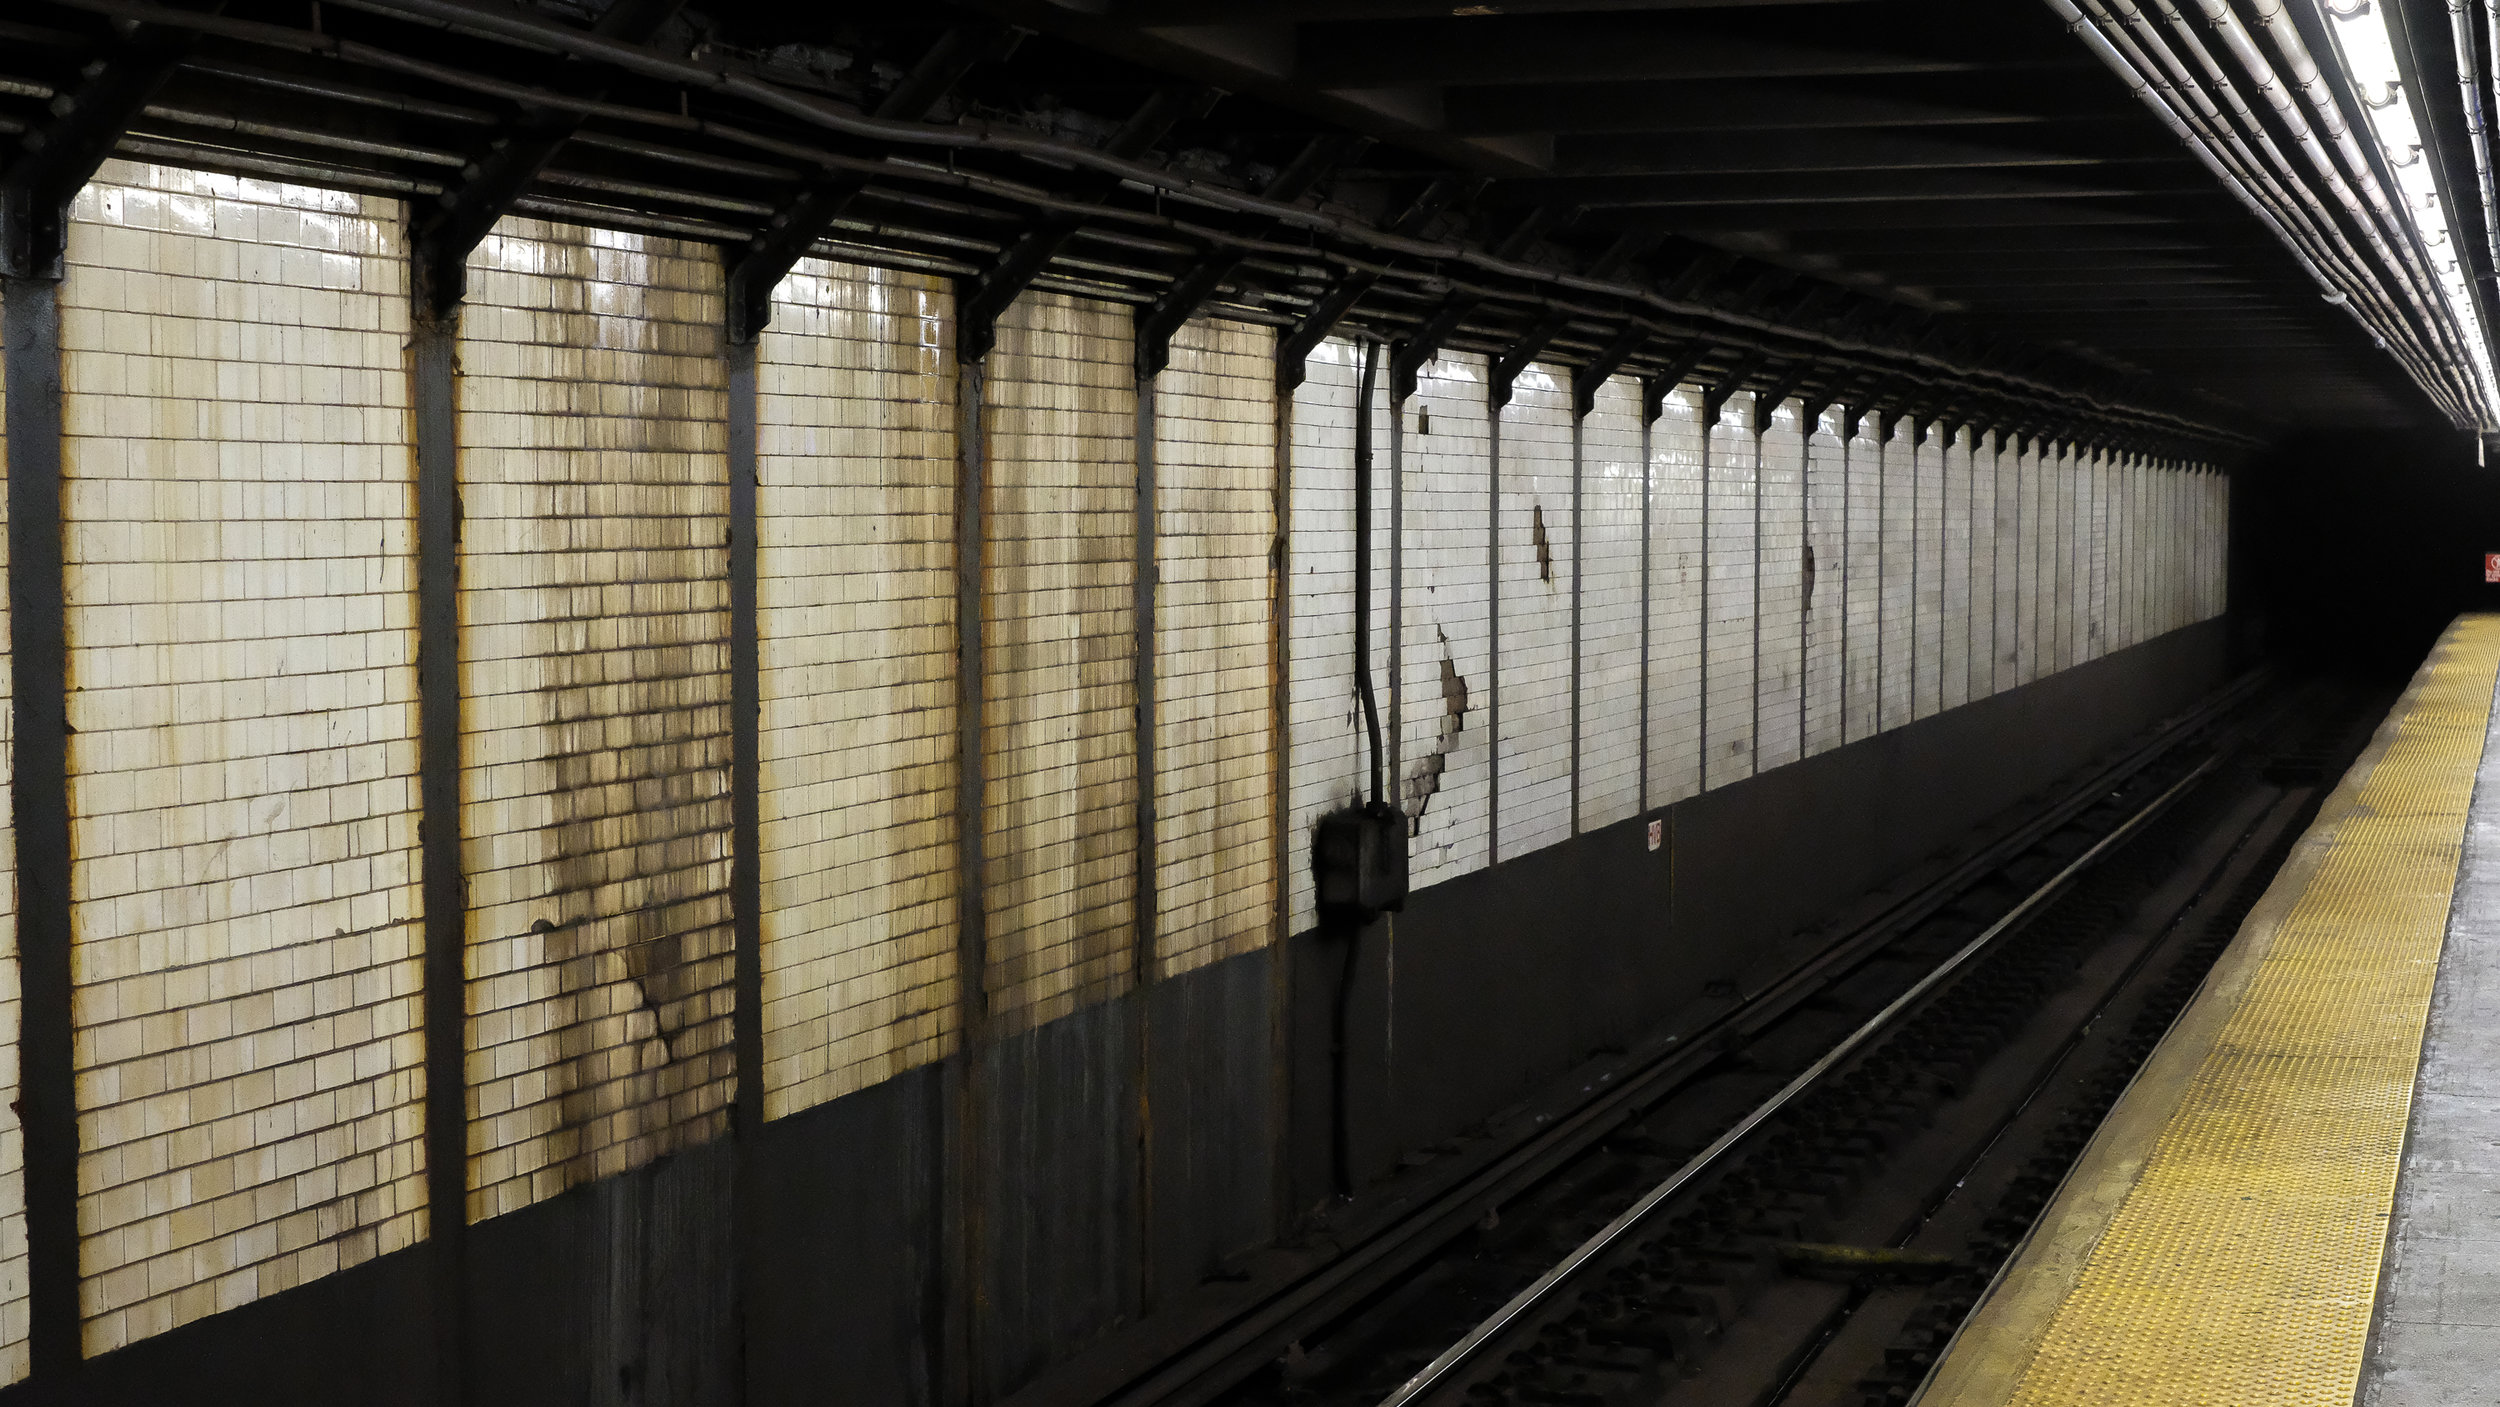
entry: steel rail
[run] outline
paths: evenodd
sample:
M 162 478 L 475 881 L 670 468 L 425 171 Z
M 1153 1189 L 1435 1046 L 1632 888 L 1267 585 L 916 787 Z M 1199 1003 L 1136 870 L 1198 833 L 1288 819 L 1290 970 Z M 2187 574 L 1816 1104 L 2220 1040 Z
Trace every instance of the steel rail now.
M 2161 812 L 2219 765 L 2220 757 L 2212 755 L 2062 869 L 1745 1116 L 1647 1194 L 1382 1400 L 1378 1407 L 1407 1407 L 1441 1384 L 1450 1374 L 1540 1305 L 1561 1284 L 1613 1246 L 1664 1203 L 1709 1170 L 1726 1153 L 1980 953 Z
M 1348 1228 L 1342 1248 L 1257 1290 L 1249 1304 L 1147 1356 L 1150 1360 L 1087 1392 L 1040 1386 L 1016 1394 L 1003 1407 L 1049 1407 L 1080 1401 L 1110 1407 L 1201 1407 L 1258 1364 L 1268 1362 L 1286 1339 L 1306 1337 L 1344 1306 L 1373 1292 L 1585 1149 L 1636 1111 L 1673 1091 L 1729 1043 L 1753 1037 L 1975 886 L 1990 873 L 2072 822 L 2103 797 L 2242 705 L 2264 687 L 2269 677 L 2261 671 L 2243 675 L 2160 727 L 2004 833 L 1854 924 L 1848 934 L 1740 999 L 1737 1007 L 1593 1080 L 1589 1098 L 1555 1114 L 1524 1139 L 1457 1173 L 1446 1186 L 1420 1192 L 1417 1206 L 1374 1227 Z

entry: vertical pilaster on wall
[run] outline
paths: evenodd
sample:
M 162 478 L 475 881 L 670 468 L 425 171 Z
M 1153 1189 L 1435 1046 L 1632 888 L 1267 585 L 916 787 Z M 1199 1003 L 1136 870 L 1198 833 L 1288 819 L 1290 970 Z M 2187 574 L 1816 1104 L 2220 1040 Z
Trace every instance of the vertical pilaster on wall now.
M 1132 559 L 1135 784 L 1134 885 L 1130 1000 L 1135 1010 L 1127 1025 L 1132 1081 L 1129 1140 L 1139 1159 L 1134 1210 L 1137 1244 L 1151 1248 L 1155 1232 L 1153 1119 L 1151 1105 L 1151 1019 L 1149 994 L 1157 978 L 1161 871 L 1157 856 L 1157 522 L 1156 375 L 1139 375 L 1135 383 L 1133 441 L 1135 460 Z M 1151 1309 L 1156 1303 L 1155 1255 L 1138 1256 L 1139 1303 Z
M 728 406 L 727 423 L 730 718 L 730 894 L 733 970 L 732 1044 L 734 1061 L 732 1227 L 739 1329 L 744 1338 L 748 1297 L 757 1292 L 757 1212 L 755 1159 L 766 1112 L 761 917 L 761 691 L 757 482 L 759 409 L 756 342 L 732 340 L 726 344 Z
M 1271 630 L 1269 635 L 1271 840 L 1277 867 L 1276 902 L 1272 907 L 1268 967 L 1270 1065 L 1268 1087 L 1270 1128 L 1290 1130 L 1293 1076 L 1292 943 L 1295 909 L 1288 875 L 1305 862 L 1293 844 L 1292 787 L 1291 669 L 1293 632 L 1291 577 L 1294 560 L 1293 463 L 1294 395 L 1281 389 L 1273 398 L 1272 477 L 1274 536 L 1269 577 Z M 1277 1208 L 1280 1227 L 1293 1200 L 1293 1159 L 1281 1156 L 1270 1158 L 1271 1207 Z
M 1748 419 L 1754 473 L 1751 506 L 1752 572 L 1754 606 L 1750 621 L 1753 686 L 1749 702 L 1749 730 L 1748 745 L 1752 757 L 1751 772 L 1762 771 L 1761 742 L 1763 732 L 1761 715 L 1762 623 L 1764 615 L 1763 510 L 1767 479 L 1763 428 L 1769 414 L 1758 395 Z
M 417 627 L 420 841 L 424 918 L 425 1141 L 438 1400 L 451 1405 L 466 1401 L 465 1244 L 467 1209 L 465 885 L 461 874 L 460 763 L 458 388 L 458 311 L 416 319 L 412 329 L 412 423 L 417 477 Z
M 958 768 L 957 815 L 961 818 L 958 843 L 957 1028 L 961 1054 L 953 1095 L 954 1118 L 947 1153 L 953 1169 L 944 1217 L 947 1241 L 941 1263 L 951 1268 L 942 1361 L 954 1378 L 939 1385 L 939 1402 L 967 1402 L 987 1372 L 972 1360 L 981 1335 L 978 1265 L 983 1243 L 979 1222 L 981 1154 L 974 1132 L 981 1127 L 981 1066 L 988 1044 L 986 907 L 983 901 L 986 863 L 984 599 L 988 446 L 985 431 L 986 372 L 982 361 L 966 358 L 958 364 L 958 468 L 955 507 Z
M 1569 833 L 1576 836 L 1582 832 L 1582 700 L 1583 562 L 1585 556 L 1583 416 L 1574 414 L 1570 422 L 1571 488 L 1570 646 Z
M 78 1137 L 73 1056 L 66 672 L 61 491 L 62 397 L 58 280 L 44 277 L 9 277 L 0 291 L 0 341 L 5 343 L 9 601 L 15 666 L 13 803 L 19 891 L 18 946 L 22 985 L 20 1049 L 29 1286 L 31 1375 L 39 1382 L 75 1367 L 82 1357 L 77 1215 Z
M 1136 382 L 1134 447 L 1136 468 L 1132 584 L 1136 702 L 1135 709 L 1136 788 L 1133 986 L 1140 993 L 1155 980 L 1160 877 L 1156 846 L 1156 796 L 1157 536 L 1156 377 L 1142 375 Z
M 1707 419 L 1699 427 L 1699 498 L 1698 573 L 1699 627 L 1696 641 L 1698 680 L 1696 700 L 1695 793 L 1709 790 L 1711 675 L 1709 643 L 1713 609 L 1712 574 L 1713 483 L 1715 436 Z
M 1644 409 L 1639 425 L 1642 492 L 1640 518 L 1639 739 L 1638 811 L 1645 815 L 1651 807 L 1650 763 L 1653 743 L 1651 732 L 1651 657 L 1654 613 L 1652 555 L 1655 539 L 1652 501 L 1655 493 L 1655 470 L 1653 462 L 1653 420 L 1646 412 L 1648 397 L 1639 397 Z
M 1403 769 L 1403 670 L 1405 625 L 1404 602 L 1404 442 L 1404 404 L 1392 399 L 1387 408 L 1390 493 L 1388 497 L 1388 654 L 1386 677 L 1388 682 L 1387 723 L 1384 739 L 1390 800 L 1408 813 L 1410 828 L 1413 822 Z M 1357 416 L 1371 416 L 1374 408 L 1368 403 L 1357 403 Z M 1394 918 L 1389 931 L 1394 935 Z
M 1500 741 L 1502 737 L 1501 688 L 1500 546 L 1501 520 L 1502 423 L 1500 414 L 1488 404 L 1487 427 L 1490 446 L 1487 477 L 1488 529 L 1485 541 L 1488 617 L 1487 640 L 1487 713 L 1486 748 L 1488 787 L 1486 835 L 1488 867 L 1499 864 L 1502 802 Z

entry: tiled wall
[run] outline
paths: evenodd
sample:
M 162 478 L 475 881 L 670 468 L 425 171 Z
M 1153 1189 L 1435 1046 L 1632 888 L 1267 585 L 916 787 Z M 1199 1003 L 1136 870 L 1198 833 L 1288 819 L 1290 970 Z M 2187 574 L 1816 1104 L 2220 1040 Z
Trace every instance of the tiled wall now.
M 1335 339 L 1323 342 L 1306 362 L 1306 378 L 1293 394 L 1287 447 L 1286 553 L 1286 806 L 1288 843 L 1306 848 L 1312 826 L 1326 812 L 1360 799 L 1367 782 L 1367 747 L 1355 686 L 1353 597 L 1355 564 L 1353 428 L 1359 371 L 1357 347 Z M 1394 530 L 1386 396 L 1376 396 L 1372 447 L 1374 599 L 1372 681 L 1384 731 L 1389 727 L 1391 679 L 1387 668 L 1390 543 Z M 1287 926 L 1305 932 L 1317 922 L 1309 865 L 1287 862 Z
M 1806 545 L 1811 554 L 1812 574 L 1805 605 L 1804 692 L 1804 751 L 1809 757 L 1843 745 L 1843 704 L 1846 666 L 1846 577 L 1848 533 L 1847 471 L 1835 413 L 1827 410 L 1817 423 L 1808 427 L 1806 502 Z
M 1801 758 L 1803 737 L 1804 571 L 1806 486 L 1805 437 L 1796 406 L 1787 403 L 1775 408 L 1756 447 L 1760 466 L 1760 499 L 1758 510 L 1756 691 L 1757 770 L 1785 765 Z
M 1707 480 L 1705 500 L 1705 627 L 1703 642 L 1703 785 L 1714 789 L 1753 774 L 1756 710 L 1756 630 L 1759 444 L 1745 428 L 1752 413 L 1751 395 L 1742 393 L 1730 398 L 1719 421 L 1707 430 Z
M 1884 449 L 1869 418 L 1844 445 L 1846 488 L 1846 535 L 1839 587 L 1845 619 L 1844 721 L 1846 741 L 1856 742 L 1881 732 L 1885 599 L 1884 590 Z
M 1181 328 L 1155 392 L 1156 534 L 1156 957 L 1162 975 L 1173 975 L 1263 946 L 1273 932 L 1278 902 L 1275 846 L 1276 754 L 1271 673 L 1275 603 L 1276 479 L 1274 337 L 1272 330 L 1235 322 L 1194 321 Z
M 1877 621 L 1880 677 L 1876 716 L 1879 728 L 1888 729 L 1904 726 L 1915 718 L 1919 631 L 1917 534 L 1919 501 L 1919 457 L 1905 423 L 1880 448 L 1880 602 Z
M 507 219 L 472 253 L 460 348 L 463 867 L 469 889 L 471 1215 L 491 1216 L 643 1163 L 723 1129 L 731 1094 L 726 398 L 719 260 L 708 248 L 652 237 Z
M 1647 804 L 1654 809 L 1701 791 L 1701 721 L 1703 674 L 1705 444 L 1700 425 L 1700 393 L 1692 388 L 1678 388 L 1663 396 L 1660 417 L 1650 427 L 1649 553 L 1649 604 L 1647 678 Z
M 987 362 L 984 569 L 987 972 L 982 976 L 991 1017 L 1002 1034 L 1035 1026 L 1118 991 L 1133 972 L 1136 865 L 1135 407 L 1130 326 L 1124 308 L 1039 293 L 1018 300 L 999 323 L 997 348 Z
M 1423 367 L 1417 393 L 1405 407 L 1400 428 L 1399 521 L 1401 563 L 1399 798 L 1411 819 L 1410 878 L 1416 888 L 1484 867 L 1490 855 L 1492 641 L 1490 637 L 1493 480 L 1484 358 L 1452 355 Z
M 1941 630 L 1939 649 L 1939 707 L 1949 709 L 1971 701 L 1970 679 L 1971 557 L 1972 538 L 1970 512 L 1972 467 L 1969 431 L 1963 430 L 1941 446 L 1942 499 L 1940 532 L 1941 560 L 1940 586 Z
M 0 1383 L 16 1382 L 27 1374 L 29 1318 L 23 1135 L 17 1111 L 20 1093 L 18 1032 L 21 1018 L 21 989 L 17 953 L 17 884 L 14 821 L 14 766 L 0 766 Z M 13 759 L 14 644 L 6 601 L 0 601 L 0 755 Z M 5 573 L 8 557 L 5 483 L 0 483 L 0 573 Z M 6 463 L 5 381 L 0 381 L 0 466 Z
M 1968 519 L 1970 540 L 1968 661 L 1969 665 L 1969 697 L 1975 702 L 1996 693 L 1996 635 L 1997 527 L 1996 486 L 1998 462 L 1994 435 L 1979 435 L 1971 446 Z
M 386 201 L 115 162 L 77 200 L 62 299 L 73 919 L 82 1294 L 87 1349 L 99 1352 L 410 1244 L 423 1234 L 412 563 L 401 222 Z
M 1575 479 L 1568 379 L 1544 367 L 1529 367 L 1515 382 L 1513 399 L 1501 411 L 1497 544 L 1499 735 L 1497 741 L 1498 853 L 1507 857 L 1541 848 L 1571 836 L 1574 752 L 1572 738 Z
M 1270 330 L 1206 321 L 1183 329 L 1153 407 L 1154 497 L 1141 504 L 1129 312 L 1051 294 L 1018 300 L 982 373 L 958 376 L 951 295 L 940 280 L 809 260 L 784 283 L 756 356 L 763 1113 L 779 1119 L 953 1052 L 968 979 L 1000 1035 L 1252 948 L 1311 923 L 1307 826 L 1362 785 L 1351 635 L 1353 344 L 1324 343 L 1280 418 Z M 63 294 L 79 1213 L 87 1343 L 103 1350 L 413 1243 L 426 1235 L 414 682 L 414 499 L 403 212 L 391 201 L 117 164 L 80 199 Z M 1448 354 L 1402 407 L 1376 403 L 1374 661 L 1397 795 L 1416 813 L 1414 882 L 1427 886 L 1824 749 L 2222 610 L 2227 482 L 2173 467 L 1838 435 L 1779 405 L 1759 438 L 1746 395 L 1705 430 L 1698 390 L 1676 387 L 1646 425 L 1637 384 L 1617 377 L 1575 426 L 1564 371 L 1532 367 L 1503 414 L 1497 464 L 1481 356 Z M 469 1206 L 442 1213 L 488 1217 L 723 1133 L 731 1098 L 728 377 L 717 253 L 665 239 L 509 220 L 474 254 L 457 351 Z M 13 933 L 0 932 L 0 1382 L 24 1374 L 26 1308 Z M 1157 873 L 1138 876 L 1136 552 L 1142 510 L 1153 546 Z M 958 818 L 958 589 L 973 580 L 982 612 L 986 814 Z M 982 388 L 982 560 L 957 562 L 960 388 Z M 965 903 L 982 904 L 989 967 L 955 971 Z M 978 899 L 959 893 L 964 825 L 978 823 L 987 858 Z M 1152 968 L 1138 971 L 1138 883 L 1156 886 Z M 0 921 L 14 912 L 14 873 L 0 857 Z
M 942 279 L 805 260 L 782 284 L 757 354 L 760 845 L 762 1009 L 767 1117 L 798 1111 L 946 1054 L 954 1045 L 958 911 L 955 577 L 956 385 L 949 290 Z
M 1579 531 L 1578 829 L 1593 829 L 1637 815 L 1642 799 L 1642 761 L 1644 530 L 1647 490 L 1637 385 L 1625 378 L 1611 378 L 1599 389 L 1589 416 L 1582 420 Z

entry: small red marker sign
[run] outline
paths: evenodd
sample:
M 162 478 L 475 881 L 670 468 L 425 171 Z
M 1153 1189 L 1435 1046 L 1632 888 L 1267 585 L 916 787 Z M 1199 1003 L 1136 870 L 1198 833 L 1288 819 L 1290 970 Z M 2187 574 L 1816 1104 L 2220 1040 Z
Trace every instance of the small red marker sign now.
M 1659 850 L 1662 846 L 1664 835 L 1664 825 L 1662 820 L 1652 819 L 1647 826 L 1647 848 L 1653 852 Z M 2495 554 L 2492 560 L 2496 563 L 2500 563 L 2500 554 Z M 2494 570 L 2500 570 L 2499 566 Z
M 2485 582 L 2489 584 L 2500 584 L 2500 553 L 2487 553 L 2484 561 Z

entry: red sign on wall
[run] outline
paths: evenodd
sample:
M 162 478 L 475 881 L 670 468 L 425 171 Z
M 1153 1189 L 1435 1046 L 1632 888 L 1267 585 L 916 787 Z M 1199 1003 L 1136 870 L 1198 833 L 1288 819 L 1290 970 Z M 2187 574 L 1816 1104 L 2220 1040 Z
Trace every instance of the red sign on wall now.
M 2485 557 L 2485 582 L 2489 584 L 2500 584 L 2500 553 L 2487 553 Z

